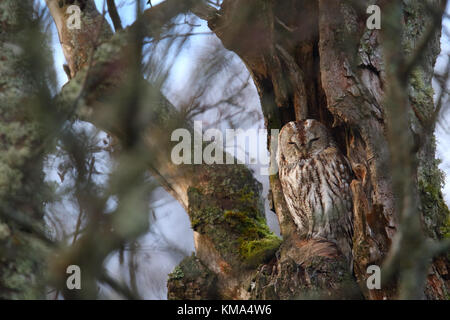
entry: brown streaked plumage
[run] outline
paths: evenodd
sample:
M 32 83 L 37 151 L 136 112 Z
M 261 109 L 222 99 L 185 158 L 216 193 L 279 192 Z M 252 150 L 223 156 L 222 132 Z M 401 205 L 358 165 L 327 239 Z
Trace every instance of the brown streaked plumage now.
M 290 122 L 283 127 L 279 135 L 277 158 L 280 179 L 285 199 L 291 215 L 301 234 L 309 238 L 325 239 L 334 242 L 349 261 L 352 261 L 352 202 L 350 186 L 351 172 L 348 162 L 338 149 L 328 129 L 322 124 L 315 120 L 310 119 L 302 121 Z

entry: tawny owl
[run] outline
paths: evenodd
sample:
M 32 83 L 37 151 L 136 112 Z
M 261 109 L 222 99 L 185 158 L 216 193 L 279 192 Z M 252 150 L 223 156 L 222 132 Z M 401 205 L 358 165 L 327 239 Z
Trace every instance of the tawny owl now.
M 315 120 L 309 119 L 304 121 L 288 122 L 279 133 L 277 158 L 280 179 L 285 199 L 291 215 L 301 234 L 311 238 L 324 239 L 334 242 L 351 263 L 352 237 L 352 200 L 349 185 L 351 174 L 348 162 L 338 149 L 328 129 L 322 124 Z

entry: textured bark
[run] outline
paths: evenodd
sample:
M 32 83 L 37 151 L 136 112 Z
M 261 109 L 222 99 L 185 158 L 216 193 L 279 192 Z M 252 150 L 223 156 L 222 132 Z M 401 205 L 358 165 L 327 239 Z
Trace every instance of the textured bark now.
M 41 87 L 40 81 L 45 81 L 46 73 L 42 73 L 39 81 L 33 73 L 33 58 L 42 62 L 31 48 L 30 43 L 22 40 L 34 36 L 41 50 L 48 52 L 46 48 L 39 43 L 42 39 L 32 23 L 30 2 L 26 1 L 5 0 L 0 2 L 0 172 L 0 299 L 41 299 L 45 297 L 43 278 L 44 273 L 45 243 L 41 240 L 44 225 L 43 216 L 43 203 L 45 199 L 45 189 L 43 180 L 41 142 L 44 136 L 42 129 L 34 116 L 40 101 L 38 94 Z
M 62 22 L 66 8 L 57 1 L 47 0 L 48 5 L 55 20 L 69 67 L 72 80 L 66 84 L 56 99 L 59 108 L 71 114 L 75 104 L 78 116 L 113 134 L 125 145 L 131 138 L 124 115 L 116 110 L 116 90 L 135 80 L 130 63 L 137 31 L 151 36 L 158 33 L 163 23 L 193 5 L 192 11 L 205 20 L 227 48 L 233 51 L 244 61 L 257 87 L 268 129 L 279 129 L 289 120 L 315 118 L 331 129 L 341 151 L 348 157 L 354 173 L 352 186 L 355 221 L 354 250 L 354 276 L 347 269 L 333 243 L 300 238 L 286 208 L 278 177 L 270 177 L 274 209 L 279 218 L 284 241 L 275 255 L 281 241 L 267 230 L 260 194 L 261 188 L 247 168 L 241 165 L 221 166 L 193 165 L 175 166 L 170 161 L 171 142 L 167 133 L 181 126 L 191 129 L 157 89 L 142 81 L 138 86 L 142 93 L 141 103 L 152 103 L 152 111 L 143 121 L 148 130 L 147 149 L 159 151 L 148 156 L 149 169 L 186 209 L 195 232 L 196 257 L 185 260 L 169 278 L 170 298 L 356 298 L 381 299 L 399 297 L 395 280 L 385 284 L 381 290 L 367 290 L 365 285 L 367 265 L 381 265 L 389 254 L 398 257 L 391 243 L 399 240 L 400 247 L 413 236 L 401 228 L 401 223 L 411 222 L 415 232 L 423 230 L 428 238 L 443 239 L 442 229 L 449 213 L 440 193 L 441 177 L 435 159 L 434 138 L 426 120 L 434 111 L 431 82 L 434 63 L 439 50 L 439 33 L 434 34 L 420 66 L 403 83 L 394 71 L 402 57 L 393 54 L 400 42 L 405 53 L 411 55 L 429 23 L 424 6 L 417 1 L 394 2 L 397 6 L 394 18 L 404 22 L 404 28 L 397 33 L 399 43 L 384 43 L 380 31 L 365 29 L 365 4 L 358 8 L 335 0 L 302 1 L 242 0 L 224 0 L 219 11 L 195 1 L 168 1 L 145 12 L 138 23 L 113 35 L 93 5 L 83 6 L 83 22 L 89 27 L 82 32 L 67 30 Z M 426 286 L 415 285 L 409 297 L 448 298 L 448 261 L 443 257 L 436 259 L 429 272 Z M 394 273 L 394 279 L 399 279 L 400 291 L 408 287 L 408 276 L 415 274 L 421 283 L 421 268 L 428 267 L 420 252 L 405 252 Z M 400 147 L 411 146 L 418 136 L 419 142 L 414 152 L 396 154 L 391 141 L 397 129 L 390 123 L 400 111 L 405 110 L 401 124 Z M 422 225 L 417 224 L 417 213 L 421 213 Z M 396 198 L 409 200 L 400 206 Z M 421 249 L 425 237 L 417 237 Z M 405 158 L 409 164 L 398 170 Z M 398 101 L 404 109 L 394 109 Z
M 392 46 L 385 44 L 379 31 L 366 29 L 366 9 L 370 2 L 358 2 L 358 7 L 347 2 L 326 0 L 312 1 L 225 0 L 217 13 L 203 16 L 226 47 L 236 53 L 246 64 L 258 89 L 268 130 L 281 128 L 286 122 L 306 117 L 318 119 L 332 130 L 342 152 L 347 155 L 355 176 L 352 186 L 355 219 L 354 242 L 354 273 L 366 298 L 373 299 L 394 298 L 398 296 L 395 281 L 384 285 L 381 291 L 365 289 L 366 267 L 372 264 L 382 265 L 395 237 L 404 237 L 407 233 L 398 234 L 399 220 L 404 218 L 404 209 L 395 199 L 405 199 L 422 217 L 423 225 L 414 230 L 416 237 L 410 247 L 420 250 L 425 239 L 418 236 L 423 232 L 434 240 L 442 239 L 448 210 L 442 199 L 440 173 L 436 162 L 433 129 L 425 127 L 430 123 L 420 119 L 432 117 L 434 108 L 432 97 L 431 80 L 434 65 L 439 49 L 439 27 L 435 29 L 423 55 L 422 64 L 414 69 L 404 86 L 395 86 L 396 79 L 385 70 L 397 70 L 404 55 L 412 55 L 432 21 L 424 5 L 417 1 L 394 2 L 397 7 L 381 3 L 383 13 L 395 12 L 396 16 L 383 16 L 384 20 L 396 25 L 396 29 L 386 27 L 385 38 L 393 37 Z M 430 269 L 426 288 L 413 296 L 444 300 L 448 295 L 448 261 L 442 256 Z M 274 208 L 279 218 L 284 239 L 296 238 L 285 206 L 278 178 L 272 175 L 271 184 Z M 402 117 L 394 118 L 395 102 L 405 105 Z M 419 256 L 412 258 L 404 256 L 413 253 L 404 252 L 403 257 L 410 263 L 423 266 Z M 280 271 L 270 282 L 283 281 L 286 272 Z M 418 136 L 421 142 L 416 153 L 412 143 Z M 411 189 L 401 191 L 397 181 L 407 184 Z M 392 113 L 392 124 L 388 126 L 387 110 Z M 266 297 L 266 293 L 260 287 L 257 297 Z M 288 297 L 285 289 L 274 297 Z M 439 1 L 434 1 L 435 11 L 442 7 Z M 421 283 L 423 275 L 418 275 L 417 282 Z M 405 163 L 418 163 L 409 167 Z M 414 223 L 412 218 L 403 221 Z M 394 100 L 402 92 L 404 96 Z M 401 43 L 404 50 L 398 50 Z M 266 286 L 270 293 L 272 286 Z M 397 60 L 391 59 L 397 54 Z M 286 239 L 281 248 L 286 246 Z
M 253 268 L 273 256 L 280 244 L 280 239 L 270 232 L 266 225 L 260 185 L 246 166 L 237 164 L 233 165 L 212 166 L 203 164 L 195 165 L 174 165 L 170 159 L 171 148 L 176 144 L 170 141 L 170 133 L 177 128 L 186 128 L 193 134 L 192 128 L 158 90 L 142 79 L 133 77 L 132 59 L 136 33 L 142 32 L 149 37 L 159 32 L 161 26 L 183 10 L 183 6 L 175 6 L 176 1 L 167 1 L 144 14 L 139 22 L 109 37 L 110 30 L 101 25 L 107 22 L 97 19 L 97 29 L 91 32 L 98 35 L 89 45 L 77 46 L 78 39 L 88 36 L 83 32 L 67 29 L 64 24 L 58 26 L 61 43 L 74 43 L 75 50 L 64 50 L 67 61 L 78 61 L 70 65 L 70 72 L 73 77 L 63 88 L 56 100 L 59 109 L 70 114 L 75 102 L 78 104 L 77 115 L 112 134 L 123 144 L 127 144 L 132 138 L 128 129 L 130 123 L 123 105 L 117 105 L 124 88 L 131 86 L 138 86 L 141 96 L 137 110 L 150 110 L 148 114 L 140 115 L 139 123 L 145 126 L 146 137 L 144 146 L 149 150 L 148 155 L 149 170 L 159 181 L 183 206 L 189 214 L 194 231 L 197 256 L 204 265 L 216 275 L 215 285 L 218 289 L 217 295 L 223 298 L 248 298 L 248 292 L 242 289 L 241 284 L 249 281 Z M 85 5 L 82 16 L 82 22 L 98 15 L 93 6 Z M 55 20 L 64 15 L 66 7 L 55 6 L 51 13 Z M 85 255 L 80 251 L 69 259 L 76 261 Z M 53 0 L 46 3 L 52 8 Z M 79 57 L 85 57 L 84 61 L 79 61 Z M 150 19 L 149 25 L 142 24 Z M 71 56 L 77 54 L 77 59 Z M 122 88 L 119 94 L 117 88 Z

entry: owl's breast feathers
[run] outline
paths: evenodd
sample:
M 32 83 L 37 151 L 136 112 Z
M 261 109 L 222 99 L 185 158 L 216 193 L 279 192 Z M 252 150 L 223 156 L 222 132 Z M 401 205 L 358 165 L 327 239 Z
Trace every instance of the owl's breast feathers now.
M 350 187 L 351 172 L 347 159 L 334 147 L 329 147 L 313 157 L 286 165 L 282 163 L 280 167 L 280 178 L 285 198 L 292 217 L 300 232 L 310 238 L 322 238 L 332 241 L 337 244 L 343 254 L 349 258 L 351 257 L 352 237 L 352 201 Z

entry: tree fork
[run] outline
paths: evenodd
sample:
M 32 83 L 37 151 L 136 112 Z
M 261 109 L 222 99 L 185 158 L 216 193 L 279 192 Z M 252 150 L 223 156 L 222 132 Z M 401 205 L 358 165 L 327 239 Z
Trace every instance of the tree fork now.
M 192 133 L 192 127 L 184 121 L 176 110 L 155 87 L 141 79 L 139 86 L 143 95 L 141 99 L 142 104 L 153 102 L 151 113 L 147 119 L 145 145 L 148 150 L 159 150 L 149 155 L 148 164 L 149 170 L 161 183 L 183 206 L 189 214 L 194 231 L 197 256 L 201 264 L 214 273 L 214 283 L 217 288 L 215 295 L 222 298 L 244 299 L 249 297 L 249 293 L 242 289 L 242 282 L 249 282 L 252 270 L 261 263 L 273 257 L 280 244 L 280 239 L 270 232 L 266 224 L 261 195 L 261 186 L 254 178 L 251 171 L 243 165 L 210 166 L 205 164 L 197 165 L 173 165 L 170 160 L 171 148 L 174 144 L 167 133 L 179 128 L 186 128 Z M 69 114 L 75 109 L 77 115 L 82 119 L 90 122 L 115 136 L 121 141 L 127 141 L 127 131 L 120 115 L 120 106 L 115 106 L 115 101 L 120 101 L 115 95 L 116 89 L 130 83 L 129 62 L 130 51 L 133 44 L 133 34 L 142 25 L 144 34 L 151 36 L 179 12 L 173 1 L 167 1 L 146 11 L 141 17 L 142 21 L 111 36 L 110 29 L 102 26 L 104 20 L 96 19 L 97 26 L 101 27 L 89 33 L 98 34 L 98 41 L 81 40 L 87 46 L 77 46 L 78 39 L 89 35 L 85 32 L 73 35 L 78 31 L 67 29 L 64 24 L 57 25 L 62 43 L 72 42 L 77 50 L 65 50 L 66 58 L 69 62 L 77 51 L 78 57 L 86 57 L 83 61 L 79 60 L 70 71 L 75 75 L 63 88 L 55 102 L 60 110 Z M 82 16 L 82 23 L 91 17 L 98 17 L 94 7 L 87 5 Z M 53 7 L 52 14 L 55 20 L 64 15 L 65 8 Z M 81 259 L 83 253 L 75 250 L 69 253 L 69 261 Z M 140 23 L 157 16 L 149 26 Z M 46 3 L 51 7 L 52 1 Z M 110 115 L 105 119 L 104 114 Z

